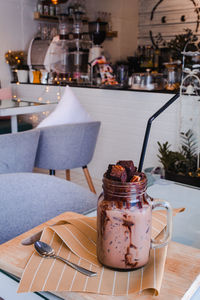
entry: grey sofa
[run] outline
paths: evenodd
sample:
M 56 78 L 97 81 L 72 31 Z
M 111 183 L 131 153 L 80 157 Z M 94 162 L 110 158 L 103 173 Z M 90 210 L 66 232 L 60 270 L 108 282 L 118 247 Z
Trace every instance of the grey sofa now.
M 80 186 L 66 180 L 44 174 L 32 173 L 14 173 L 12 174 L 0 174 L 0 181 L 1 185 L 0 192 L 0 244 L 5 242 L 22 233 L 56 216 L 66 211 L 72 211 L 80 213 L 85 213 L 96 208 L 97 202 L 97 198 L 95 194 Z

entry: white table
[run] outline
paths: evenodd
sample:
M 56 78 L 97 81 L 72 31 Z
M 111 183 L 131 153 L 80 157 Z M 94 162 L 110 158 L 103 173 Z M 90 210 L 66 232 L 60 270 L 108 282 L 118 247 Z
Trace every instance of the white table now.
M 169 202 L 173 208 L 177 208 L 184 207 L 185 211 L 177 215 L 173 220 L 173 231 L 172 240 L 176 241 L 176 242 L 191 246 L 195 248 L 200 248 L 200 188 L 185 185 L 166 180 L 161 179 L 155 181 L 153 185 L 148 188 L 147 192 L 151 197 L 155 198 L 159 198 L 165 200 Z
M 169 181 L 165 180 L 157 180 L 153 185 L 149 187 L 147 191 L 150 196 L 166 200 L 170 202 L 173 208 L 184 207 L 186 208 L 185 212 L 180 213 L 174 218 L 173 223 L 173 235 L 172 239 L 177 242 L 195 247 L 200 249 L 200 212 L 199 208 L 200 200 L 200 189 L 198 188 L 186 186 Z M 23 300 L 34 300 L 41 299 L 40 296 L 31 293 L 21 294 L 16 294 L 18 283 L 9 277 L 0 272 L 0 297 L 2 297 L 6 300 L 20 299 Z M 194 289 L 191 287 L 186 293 L 182 300 L 198 300 L 200 296 L 200 280 L 196 284 Z M 43 293 L 41 294 L 47 298 L 43 299 L 48 299 L 55 300 L 60 298 L 48 293 Z M 96 215 L 96 210 L 87 215 L 94 216 Z M 190 297 L 186 296 L 189 292 Z M 91 297 L 92 300 L 92 294 Z
M 1 100 L 0 105 L 0 116 L 11 116 L 11 132 L 13 133 L 18 131 L 17 118 L 18 115 L 29 114 L 42 112 L 47 111 L 51 111 L 56 107 L 57 103 L 49 103 L 37 101 L 29 100 L 20 100 L 20 102 L 17 101 L 17 99 L 15 100 Z

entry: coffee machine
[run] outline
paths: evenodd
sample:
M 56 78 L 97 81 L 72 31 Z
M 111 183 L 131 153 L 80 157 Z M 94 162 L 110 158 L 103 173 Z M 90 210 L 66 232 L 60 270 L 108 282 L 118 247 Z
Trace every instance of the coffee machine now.
M 61 84 L 69 81 L 82 82 L 84 78 L 88 77 L 88 60 L 89 48 L 91 41 L 85 40 L 82 27 L 83 22 L 82 19 L 82 14 L 79 12 L 75 12 L 73 18 L 63 14 L 59 15 L 59 35 L 54 38 L 49 48 L 50 48 L 48 52 L 49 54 L 46 60 L 49 64 L 46 64 L 46 68 L 50 73 L 50 70 L 59 76 L 56 76 Z
M 89 35 L 92 42 L 92 47 L 90 48 L 89 55 L 89 63 L 90 63 L 100 56 L 102 56 L 103 50 L 102 46 L 101 45 L 104 41 L 106 37 L 107 26 L 107 22 L 95 21 L 88 23 L 89 29 Z

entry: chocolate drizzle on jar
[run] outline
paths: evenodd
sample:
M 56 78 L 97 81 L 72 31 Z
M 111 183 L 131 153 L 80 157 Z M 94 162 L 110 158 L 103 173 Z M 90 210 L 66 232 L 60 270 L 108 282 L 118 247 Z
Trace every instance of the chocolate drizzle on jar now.
M 131 266 L 132 268 L 136 267 L 137 263 L 138 264 L 137 262 L 133 263 L 132 262 L 132 256 L 130 252 L 131 247 L 132 248 L 137 249 L 137 247 L 133 244 L 132 243 L 132 231 L 131 233 L 132 229 L 132 226 L 134 226 L 134 223 L 132 221 L 128 220 L 125 220 L 124 218 L 122 225 L 127 227 L 127 228 L 129 231 L 129 236 L 130 244 L 127 248 L 127 251 L 125 255 L 125 263 L 127 266 Z M 123 215 L 126 217 L 127 217 L 127 215 Z

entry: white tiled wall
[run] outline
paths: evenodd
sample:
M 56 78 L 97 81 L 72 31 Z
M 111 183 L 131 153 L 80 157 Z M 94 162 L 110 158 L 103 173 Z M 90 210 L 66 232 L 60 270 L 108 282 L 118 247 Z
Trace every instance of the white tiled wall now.
M 199 10 L 200 0 L 167 0 L 163 1 L 147 0 L 139 0 L 139 28 L 138 43 L 141 45 L 151 45 L 152 43 L 150 37 L 150 30 L 151 30 L 155 42 L 158 42 L 157 35 L 161 33 L 163 40 L 168 41 L 172 39 L 177 35 L 185 33 L 185 29 L 188 28 L 192 30 L 195 35 L 200 36 L 199 25 Z M 162 46 L 161 38 L 159 40 L 158 46 Z M 165 23 L 161 22 L 163 17 L 165 18 Z M 185 21 L 181 20 L 184 15 Z

